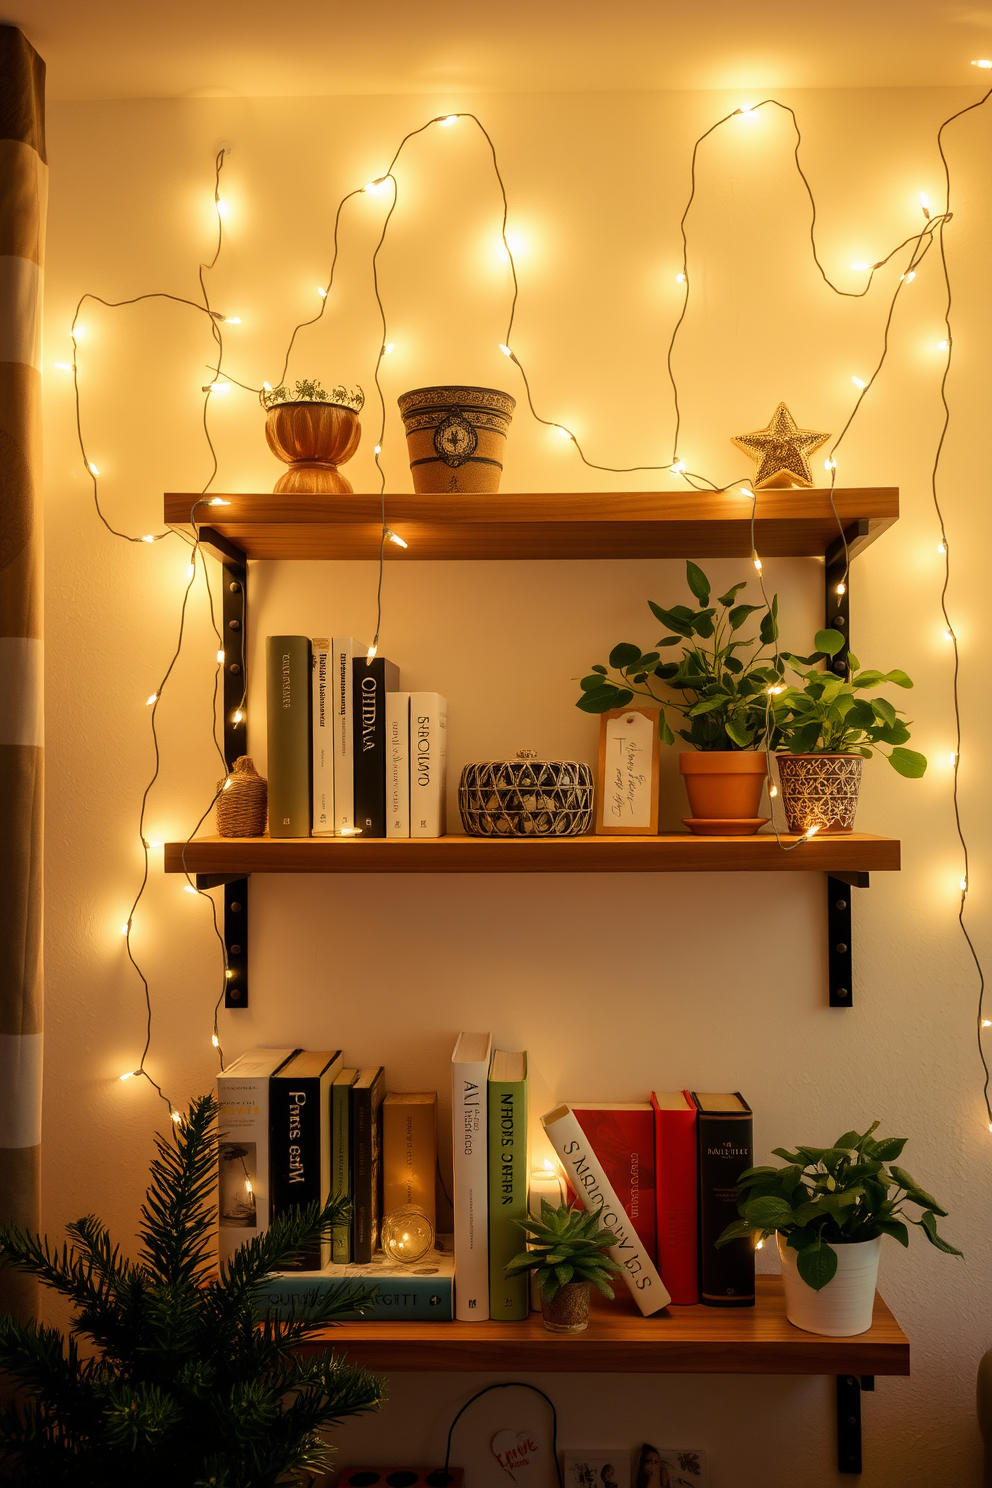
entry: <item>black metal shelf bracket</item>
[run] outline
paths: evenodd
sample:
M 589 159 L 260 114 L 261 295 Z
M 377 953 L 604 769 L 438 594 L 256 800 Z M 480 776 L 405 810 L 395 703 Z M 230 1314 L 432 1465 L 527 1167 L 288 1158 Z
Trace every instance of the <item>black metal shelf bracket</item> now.
M 874 1376 L 841 1375 L 836 1377 L 836 1395 L 838 1470 L 839 1474 L 858 1475 L 862 1473 L 862 1393 L 874 1391 L 875 1385 Z

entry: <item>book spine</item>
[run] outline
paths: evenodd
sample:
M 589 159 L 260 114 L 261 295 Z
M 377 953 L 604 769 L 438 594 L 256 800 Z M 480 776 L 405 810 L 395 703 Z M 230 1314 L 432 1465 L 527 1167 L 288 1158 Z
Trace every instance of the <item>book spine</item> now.
M 217 1077 L 218 1121 L 218 1254 L 220 1263 L 227 1261 L 244 1242 L 261 1234 L 269 1224 L 269 1075 L 227 1077 L 222 1074 Z
M 435 1222 L 436 1126 L 436 1105 L 433 1101 L 415 1100 L 405 1101 L 401 1094 L 387 1096 L 383 1106 L 383 1214 L 411 1204 L 424 1212 L 433 1226 Z
M 381 1159 L 381 1120 L 382 1086 L 378 1081 L 374 1086 L 355 1089 L 351 1113 L 352 1131 L 352 1191 L 353 1207 L 352 1230 L 352 1261 L 359 1264 L 371 1261 L 378 1242 L 379 1214 L 379 1194 Z
M 641 1110 L 612 1110 L 601 1107 L 573 1107 L 573 1112 L 648 1253 L 657 1265 L 656 1195 L 655 1190 L 655 1133 L 652 1109 L 647 1105 Z
M 314 638 L 312 644 L 312 835 L 334 835 L 333 757 L 332 684 L 332 656 L 330 639 Z
M 353 668 L 354 786 L 355 825 L 365 839 L 386 837 L 386 695 L 398 690 L 399 674 L 396 665 L 381 656 L 369 662 L 361 662 Z
M 270 838 L 297 838 L 309 836 L 311 825 L 311 778 L 310 763 L 311 741 L 311 664 L 309 639 L 302 636 L 270 636 L 266 640 L 268 821 Z
M 453 1143 L 454 1248 L 456 1269 L 456 1317 L 462 1321 L 486 1321 L 489 1317 L 487 1093 L 488 1063 L 465 1062 L 453 1064 L 453 1097 L 452 1101 Z
M 334 809 L 334 830 L 336 834 L 352 834 L 355 828 L 354 807 L 354 793 L 352 703 L 353 661 L 355 643 L 352 637 L 334 637 L 332 641 L 332 697 L 331 702 L 333 735 Z
M 294 1078 L 289 1074 L 270 1080 L 270 1172 L 271 1216 L 276 1218 L 293 1207 L 300 1207 L 322 1199 L 321 1183 L 322 1144 L 321 1139 L 320 1080 L 312 1077 Z M 325 1262 L 319 1239 L 303 1249 L 299 1261 L 290 1270 L 317 1270 Z
M 655 1115 L 658 1269 L 675 1305 L 691 1305 L 699 1302 L 697 1221 L 698 1195 L 696 1115 L 694 1110 L 656 1109 Z
M 618 1235 L 618 1245 L 609 1248 L 609 1254 L 621 1267 L 621 1275 L 643 1316 L 649 1316 L 669 1303 L 670 1297 L 646 1249 L 641 1242 L 572 1111 L 566 1107 L 557 1109 L 542 1119 L 546 1132 L 561 1159 L 571 1186 L 587 1210 L 599 1212 L 602 1225 Z
M 377 1277 L 373 1274 L 351 1278 L 319 1274 L 315 1276 L 271 1276 L 261 1283 L 257 1294 L 258 1310 L 280 1316 L 289 1314 L 300 1298 L 328 1286 L 341 1287 L 343 1296 L 374 1284 L 379 1290 L 376 1300 L 360 1311 L 356 1309 L 341 1314 L 339 1321 L 418 1321 L 445 1322 L 454 1320 L 452 1276 L 431 1276 Z
M 745 1236 L 717 1250 L 715 1243 L 724 1228 L 739 1218 L 736 1185 L 741 1173 L 753 1165 L 752 1117 L 700 1111 L 697 1116 L 699 1191 L 699 1282 L 701 1302 L 711 1306 L 753 1306 L 755 1299 L 755 1255 L 753 1242 Z
M 430 838 L 444 836 L 446 828 L 447 703 L 438 693 L 412 693 L 410 703 L 410 789 L 411 837 Z
M 397 691 L 386 695 L 386 837 L 410 837 L 410 693 Z
M 527 1135 L 527 1082 L 500 1082 L 490 1080 L 488 1084 L 488 1117 L 489 1139 L 488 1169 L 489 1187 L 489 1287 L 490 1317 L 495 1320 L 522 1320 L 529 1314 L 529 1282 L 526 1274 L 507 1279 L 504 1269 L 507 1263 L 524 1249 L 526 1236 L 520 1224 L 528 1215 Z
M 350 1086 L 343 1083 L 332 1086 L 331 1195 L 351 1200 L 352 1196 L 350 1150 Z M 342 1224 L 334 1226 L 331 1232 L 331 1261 L 336 1264 L 345 1264 L 351 1261 L 351 1223 L 349 1219 Z

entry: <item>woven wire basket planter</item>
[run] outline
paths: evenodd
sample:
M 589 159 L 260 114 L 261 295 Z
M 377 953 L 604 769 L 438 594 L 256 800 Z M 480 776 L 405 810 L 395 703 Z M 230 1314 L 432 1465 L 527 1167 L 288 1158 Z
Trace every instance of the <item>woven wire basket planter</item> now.
M 482 762 L 465 766 L 460 779 L 458 798 L 462 824 L 467 834 L 482 837 L 564 837 L 584 834 L 591 828 L 594 803 L 594 784 L 591 766 L 577 761 L 547 761 L 534 758 L 534 751 L 519 751 L 516 760 Z

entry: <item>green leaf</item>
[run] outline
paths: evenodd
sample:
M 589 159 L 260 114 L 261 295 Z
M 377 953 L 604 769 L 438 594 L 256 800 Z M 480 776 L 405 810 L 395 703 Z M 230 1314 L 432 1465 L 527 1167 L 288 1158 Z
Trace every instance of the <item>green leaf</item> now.
M 860 1140 L 860 1134 L 853 1130 L 843 1134 L 833 1145 L 835 1149 L 848 1150 L 855 1150 Z
M 797 1268 L 803 1281 L 815 1291 L 821 1290 L 833 1279 L 837 1269 L 837 1257 L 835 1252 L 828 1244 L 808 1246 L 798 1253 Z
M 907 1138 L 895 1138 L 884 1139 L 873 1144 L 872 1158 L 889 1164 L 900 1156 L 906 1144 Z
M 935 1215 L 930 1209 L 922 1214 L 919 1222 L 931 1244 L 941 1251 L 945 1253 L 961 1256 L 963 1253 L 942 1239 L 937 1232 Z
M 814 638 L 814 645 L 817 651 L 823 652 L 826 656 L 833 657 L 842 649 L 845 643 L 845 637 L 840 631 L 831 628 L 818 631 Z
M 876 1220 L 876 1226 L 881 1233 L 888 1235 L 895 1239 L 906 1248 L 909 1244 L 909 1234 L 908 1227 L 903 1222 L 896 1220 L 883 1220 Z
M 885 723 L 891 726 L 896 726 L 897 716 L 894 706 L 886 698 L 878 697 L 871 700 L 871 706 L 877 716 Z
M 710 594 L 710 584 L 702 570 L 693 562 L 687 560 L 686 569 L 686 576 L 688 585 L 695 598 L 704 606 L 708 605 Z
M 888 756 L 889 762 L 898 773 L 907 778 L 920 778 L 925 774 L 927 767 L 926 757 L 919 753 L 897 746 L 892 748 Z
M 671 745 L 675 743 L 675 737 L 668 723 L 664 711 L 661 711 L 659 718 L 659 734 L 662 744 Z
M 732 604 L 737 594 L 747 585 L 747 581 L 741 581 L 734 585 L 723 595 L 718 597 L 717 601 L 722 607 L 727 608 Z
M 860 662 L 853 652 L 849 651 L 848 654 L 848 663 L 851 670 L 852 674 L 860 670 Z
M 744 1214 L 748 1223 L 755 1229 L 775 1230 L 794 1222 L 794 1216 L 791 1205 L 781 1198 L 773 1196 L 767 1196 L 750 1200 L 744 1207 Z
M 748 1237 L 754 1233 L 755 1227 L 747 1219 L 743 1219 L 729 1223 L 715 1242 L 715 1248 L 720 1248 L 734 1240 Z
M 595 664 L 591 667 L 591 671 L 598 673 L 605 676 L 607 668 L 601 664 Z
M 763 645 L 771 645 L 777 640 L 779 633 L 777 618 L 777 596 L 774 596 L 771 612 L 766 612 L 761 621 L 759 629 L 759 636 Z
M 591 691 L 601 688 L 604 684 L 603 675 L 597 672 L 593 672 L 580 680 L 580 688 L 584 691 Z
M 747 750 L 754 741 L 754 734 L 744 728 L 732 719 L 726 722 L 725 727 L 727 735 L 742 750 Z
M 745 622 L 750 614 L 766 608 L 761 605 L 741 604 L 732 609 L 727 617 L 732 631 L 738 630 Z
M 690 638 L 693 632 L 688 619 L 675 613 L 675 610 L 666 610 L 652 601 L 648 601 L 649 607 L 656 618 L 668 629 L 675 632 L 681 637 Z
M 595 692 L 586 692 L 575 704 L 580 710 L 592 713 L 602 713 L 612 709 L 625 707 L 633 699 L 633 692 L 628 689 L 624 689 L 609 685 L 602 688 Z
M 670 647 L 679 644 L 682 638 L 679 634 L 660 638 L 655 644 L 660 647 Z
M 904 671 L 897 669 L 884 674 L 883 680 L 892 683 L 906 689 L 912 689 L 914 684 Z
M 609 658 L 610 665 L 617 669 L 623 668 L 636 661 L 641 655 L 640 648 L 630 643 L 620 643 L 611 650 Z

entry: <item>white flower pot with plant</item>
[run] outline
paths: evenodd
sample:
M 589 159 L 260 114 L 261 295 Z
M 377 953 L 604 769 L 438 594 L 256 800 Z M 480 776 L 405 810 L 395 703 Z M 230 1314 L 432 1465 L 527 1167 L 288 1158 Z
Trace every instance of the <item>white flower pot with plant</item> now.
M 919 1227 L 933 1246 L 944 1253 L 962 1255 L 937 1233 L 937 1217 L 948 1213 L 909 1173 L 895 1164 L 906 1143 L 906 1138 L 875 1139 L 876 1121 L 865 1133 L 845 1132 L 830 1148 L 799 1146 L 795 1151 L 773 1149 L 785 1162 L 785 1167 L 753 1167 L 742 1174 L 738 1184 L 740 1219 L 727 1227 L 717 1241 L 718 1247 L 747 1235 L 762 1240 L 776 1233 L 782 1261 L 787 1318 L 802 1330 L 829 1336 L 854 1336 L 871 1328 L 881 1238 L 888 1235 L 908 1247 L 910 1224 Z M 907 1203 L 923 1211 L 917 1218 L 906 1212 Z

